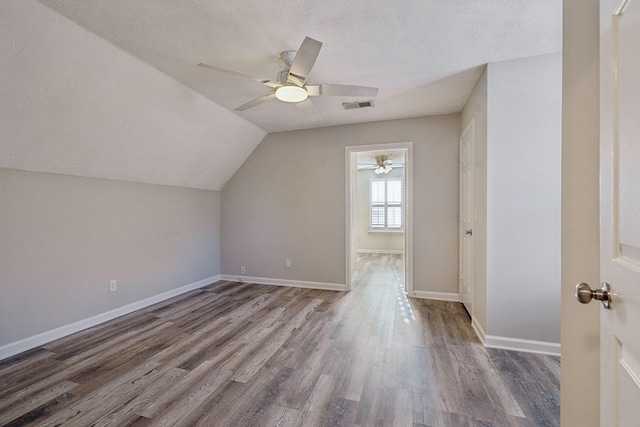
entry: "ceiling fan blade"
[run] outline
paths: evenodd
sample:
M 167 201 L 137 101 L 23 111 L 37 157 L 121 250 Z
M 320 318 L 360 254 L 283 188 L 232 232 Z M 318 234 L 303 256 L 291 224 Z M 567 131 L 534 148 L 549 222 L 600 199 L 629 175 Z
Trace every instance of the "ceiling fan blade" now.
M 236 108 L 235 107 L 235 111 L 244 111 L 248 109 L 253 107 L 270 100 L 275 99 L 275 92 L 263 96 L 253 100 Z
M 320 118 L 321 118 L 312 102 L 308 99 L 305 99 L 307 100 L 301 102 L 295 103 L 296 107 L 298 107 L 302 112 L 303 110 L 306 114 L 310 115 L 311 119 L 312 122 L 316 122 L 320 120 Z
M 221 72 L 239 77 L 250 79 L 261 83 L 267 86 L 274 88 L 281 86 L 281 84 L 267 79 L 264 79 L 254 76 L 240 72 L 219 67 L 203 63 L 199 63 L 198 66 L 216 71 Z
M 287 79 L 288 82 L 299 86 L 303 86 L 307 79 L 315 63 L 322 45 L 322 43 L 306 36 L 297 52 L 294 60 L 291 66 Z
M 378 92 L 378 88 L 361 86 L 329 84 L 310 84 L 305 86 L 309 96 L 321 96 L 321 95 L 338 96 L 372 97 L 376 96 Z

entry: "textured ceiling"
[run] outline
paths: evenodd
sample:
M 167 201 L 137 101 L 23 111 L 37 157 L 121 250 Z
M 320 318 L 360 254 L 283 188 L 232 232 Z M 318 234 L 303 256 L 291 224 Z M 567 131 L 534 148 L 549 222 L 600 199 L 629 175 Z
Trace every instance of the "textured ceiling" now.
M 0 3 L 0 167 L 204 189 L 220 190 L 268 132 L 460 112 L 485 63 L 557 52 L 561 49 L 561 0 L 231 0 L 19 0 Z M 325 96 L 312 98 L 312 111 L 274 100 L 240 113 L 233 109 L 272 90 L 262 84 L 196 66 L 201 62 L 275 80 L 280 67 L 277 60 L 281 51 L 297 49 L 306 35 L 324 43 L 308 82 L 371 86 L 380 88 L 372 108 L 344 110 L 341 103 L 363 99 Z
M 216 1 L 212 0 L 81 0 L 40 0 L 41 2 L 229 110 L 270 92 L 269 88 L 256 82 L 197 67 L 202 62 L 274 80 L 280 68 L 277 62 L 280 51 L 297 49 L 306 35 L 324 43 L 308 81 L 318 83 L 353 84 L 380 88 L 372 109 L 343 110 L 341 103 L 358 99 L 346 97 L 318 97 L 312 99 L 316 112 L 306 111 L 275 100 L 236 114 L 268 132 L 460 112 L 485 63 L 556 52 L 561 50 L 561 0 L 324 0 L 261 0 Z

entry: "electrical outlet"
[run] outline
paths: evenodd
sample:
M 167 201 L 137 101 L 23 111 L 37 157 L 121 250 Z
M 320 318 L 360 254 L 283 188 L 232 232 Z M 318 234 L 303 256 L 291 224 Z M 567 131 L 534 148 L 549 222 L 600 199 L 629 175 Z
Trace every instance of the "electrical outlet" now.
M 246 272 L 246 268 L 245 266 L 241 266 L 240 268 L 240 272 L 241 274 L 245 274 Z
M 113 292 L 117 290 L 117 281 L 115 280 L 111 280 L 109 283 L 109 292 Z
M 285 266 L 286 268 L 290 268 L 291 266 L 291 261 L 290 259 L 286 259 L 285 262 Z

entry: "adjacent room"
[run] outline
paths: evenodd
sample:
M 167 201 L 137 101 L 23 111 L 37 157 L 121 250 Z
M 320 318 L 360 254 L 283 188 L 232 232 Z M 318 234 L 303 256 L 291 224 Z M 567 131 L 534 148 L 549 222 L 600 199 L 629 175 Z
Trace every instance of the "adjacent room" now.
M 147 0 L 138 2 L 26 0 L 0 3 L 0 377 L 0 425 L 434 425 L 560 425 L 563 4 L 560 0 L 467 2 L 371 1 L 234 2 Z

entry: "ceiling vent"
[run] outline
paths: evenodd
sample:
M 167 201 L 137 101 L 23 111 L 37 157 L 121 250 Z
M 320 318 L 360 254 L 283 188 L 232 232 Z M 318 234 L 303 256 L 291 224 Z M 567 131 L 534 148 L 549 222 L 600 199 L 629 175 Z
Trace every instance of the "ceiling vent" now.
M 371 101 L 352 102 L 348 103 L 343 103 L 342 105 L 345 110 L 362 108 L 369 107 L 373 107 L 373 101 L 369 100 Z

